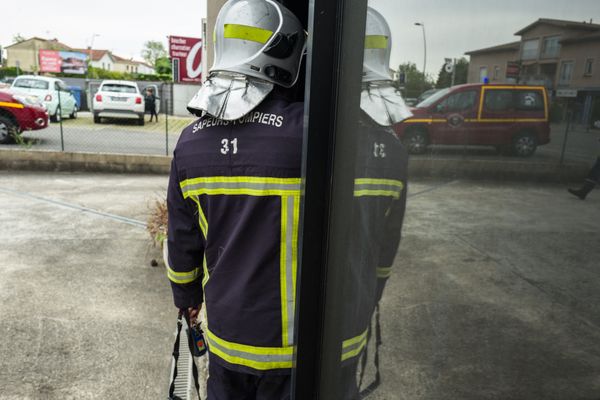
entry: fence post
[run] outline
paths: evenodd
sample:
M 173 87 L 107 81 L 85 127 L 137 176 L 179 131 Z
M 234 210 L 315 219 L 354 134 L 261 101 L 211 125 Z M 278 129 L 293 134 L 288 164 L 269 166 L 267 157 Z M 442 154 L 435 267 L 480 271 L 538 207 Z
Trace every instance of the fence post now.
M 60 127 L 61 146 L 61 150 L 63 153 L 65 149 L 64 146 L 63 126 L 62 117 L 62 111 L 61 94 L 61 90 L 59 85 L 58 88 L 58 108 L 56 114 Z
M 560 159 L 560 165 L 562 165 L 564 161 L 566 149 L 568 138 L 570 127 L 571 121 L 573 116 L 573 112 L 570 108 L 570 101 L 568 102 L 567 111 L 567 123 L 566 125 L 561 154 Z
M 169 140 L 168 136 L 169 132 L 168 118 L 169 110 L 169 100 L 164 97 L 165 88 L 165 84 L 163 84 L 162 89 L 162 97 L 166 99 L 166 102 L 164 109 L 165 109 L 165 136 L 166 142 L 165 155 L 168 156 L 169 154 Z

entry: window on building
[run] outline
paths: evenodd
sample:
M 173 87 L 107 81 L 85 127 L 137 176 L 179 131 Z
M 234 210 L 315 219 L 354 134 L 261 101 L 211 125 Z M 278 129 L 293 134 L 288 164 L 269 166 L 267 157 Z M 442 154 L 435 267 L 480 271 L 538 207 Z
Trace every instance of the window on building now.
M 482 66 L 481 68 L 480 66 L 480 71 L 479 75 L 480 79 L 480 82 L 484 82 L 484 81 L 488 76 L 488 70 L 487 66 Z
M 561 64 L 559 78 L 559 84 L 568 84 L 571 80 L 574 66 L 574 62 L 572 61 L 563 61 Z
M 512 109 L 513 103 L 513 91 L 509 90 L 485 90 L 484 105 L 484 110 L 491 112 L 500 112 L 507 111 Z
M 555 36 L 553 37 L 545 38 L 543 44 L 542 54 L 542 58 L 555 58 L 559 56 L 560 50 L 560 45 L 559 41 L 561 36 Z
M 587 59 L 585 64 L 584 75 L 585 76 L 592 76 L 593 72 L 593 67 L 594 59 Z
M 539 39 L 536 39 L 532 40 L 523 41 L 521 55 L 521 59 L 526 60 L 530 60 L 537 59 L 538 55 L 539 47 Z
M 500 67 L 498 66 L 494 66 L 493 80 L 499 80 L 500 78 Z
M 129 72 L 129 65 L 126 65 L 126 71 Z
M 103 61 L 102 65 L 102 69 L 106 69 L 105 63 Z

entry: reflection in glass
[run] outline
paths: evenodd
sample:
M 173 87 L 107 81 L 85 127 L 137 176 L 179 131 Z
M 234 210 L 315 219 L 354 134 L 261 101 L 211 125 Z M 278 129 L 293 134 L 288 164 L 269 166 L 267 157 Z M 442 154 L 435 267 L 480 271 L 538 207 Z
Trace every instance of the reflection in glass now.
M 353 197 L 352 218 L 348 223 L 346 263 L 347 271 L 343 284 L 343 297 L 345 301 L 342 322 L 343 339 L 341 356 L 343 399 L 354 400 L 377 389 L 380 382 L 378 370 L 367 374 L 367 347 L 370 341 L 380 343 L 380 328 L 379 321 L 371 327 L 371 320 L 383 293 L 386 282 L 392 272 L 392 266 L 400 239 L 406 200 L 407 154 L 391 127 L 412 115 L 406 106 L 398 89 L 394 84 L 389 66 L 392 38 L 388 24 L 382 15 L 373 8 L 368 8 L 367 15 L 361 98 L 361 111 L 355 132 L 356 150 Z

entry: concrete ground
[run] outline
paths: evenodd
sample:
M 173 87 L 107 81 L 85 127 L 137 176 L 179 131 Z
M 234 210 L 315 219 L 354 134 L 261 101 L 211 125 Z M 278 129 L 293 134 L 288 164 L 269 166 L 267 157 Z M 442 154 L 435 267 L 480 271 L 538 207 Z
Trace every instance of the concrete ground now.
M 600 398 L 600 228 L 600 191 L 593 192 L 585 203 L 569 196 L 563 186 L 457 181 L 420 181 L 411 183 L 403 239 L 382 304 L 383 346 L 380 355 L 383 383 L 373 399 L 449 400 L 466 399 L 540 399 L 591 400 Z M 140 223 L 147 219 L 149 202 L 164 195 L 166 176 L 3 172 L 0 181 L 0 324 L 0 399 L 150 399 L 165 398 L 175 320 L 175 313 L 163 267 L 152 268 L 149 260 L 160 256 Z

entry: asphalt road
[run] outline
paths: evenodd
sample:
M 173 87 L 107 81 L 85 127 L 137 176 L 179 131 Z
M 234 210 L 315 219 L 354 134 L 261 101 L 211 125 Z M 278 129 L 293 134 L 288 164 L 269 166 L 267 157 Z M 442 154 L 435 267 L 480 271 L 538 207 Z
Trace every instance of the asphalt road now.
M 411 181 L 403 240 L 381 305 L 383 343 L 380 356 L 383 384 L 371 399 L 402 400 L 522 400 L 592 400 L 600 398 L 600 228 L 600 191 L 593 192 L 584 203 L 567 194 L 563 186 L 455 181 Z M 164 196 L 166 176 L 3 172 L 0 186 L 0 400 L 45 399 L 164 399 L 176 316 L 163 267 L 151 268 L 150 259 L 160 257 L 143 228 L 151 200 Z M 372 368 L 367 372 L 366 383 L 372 378 Z

